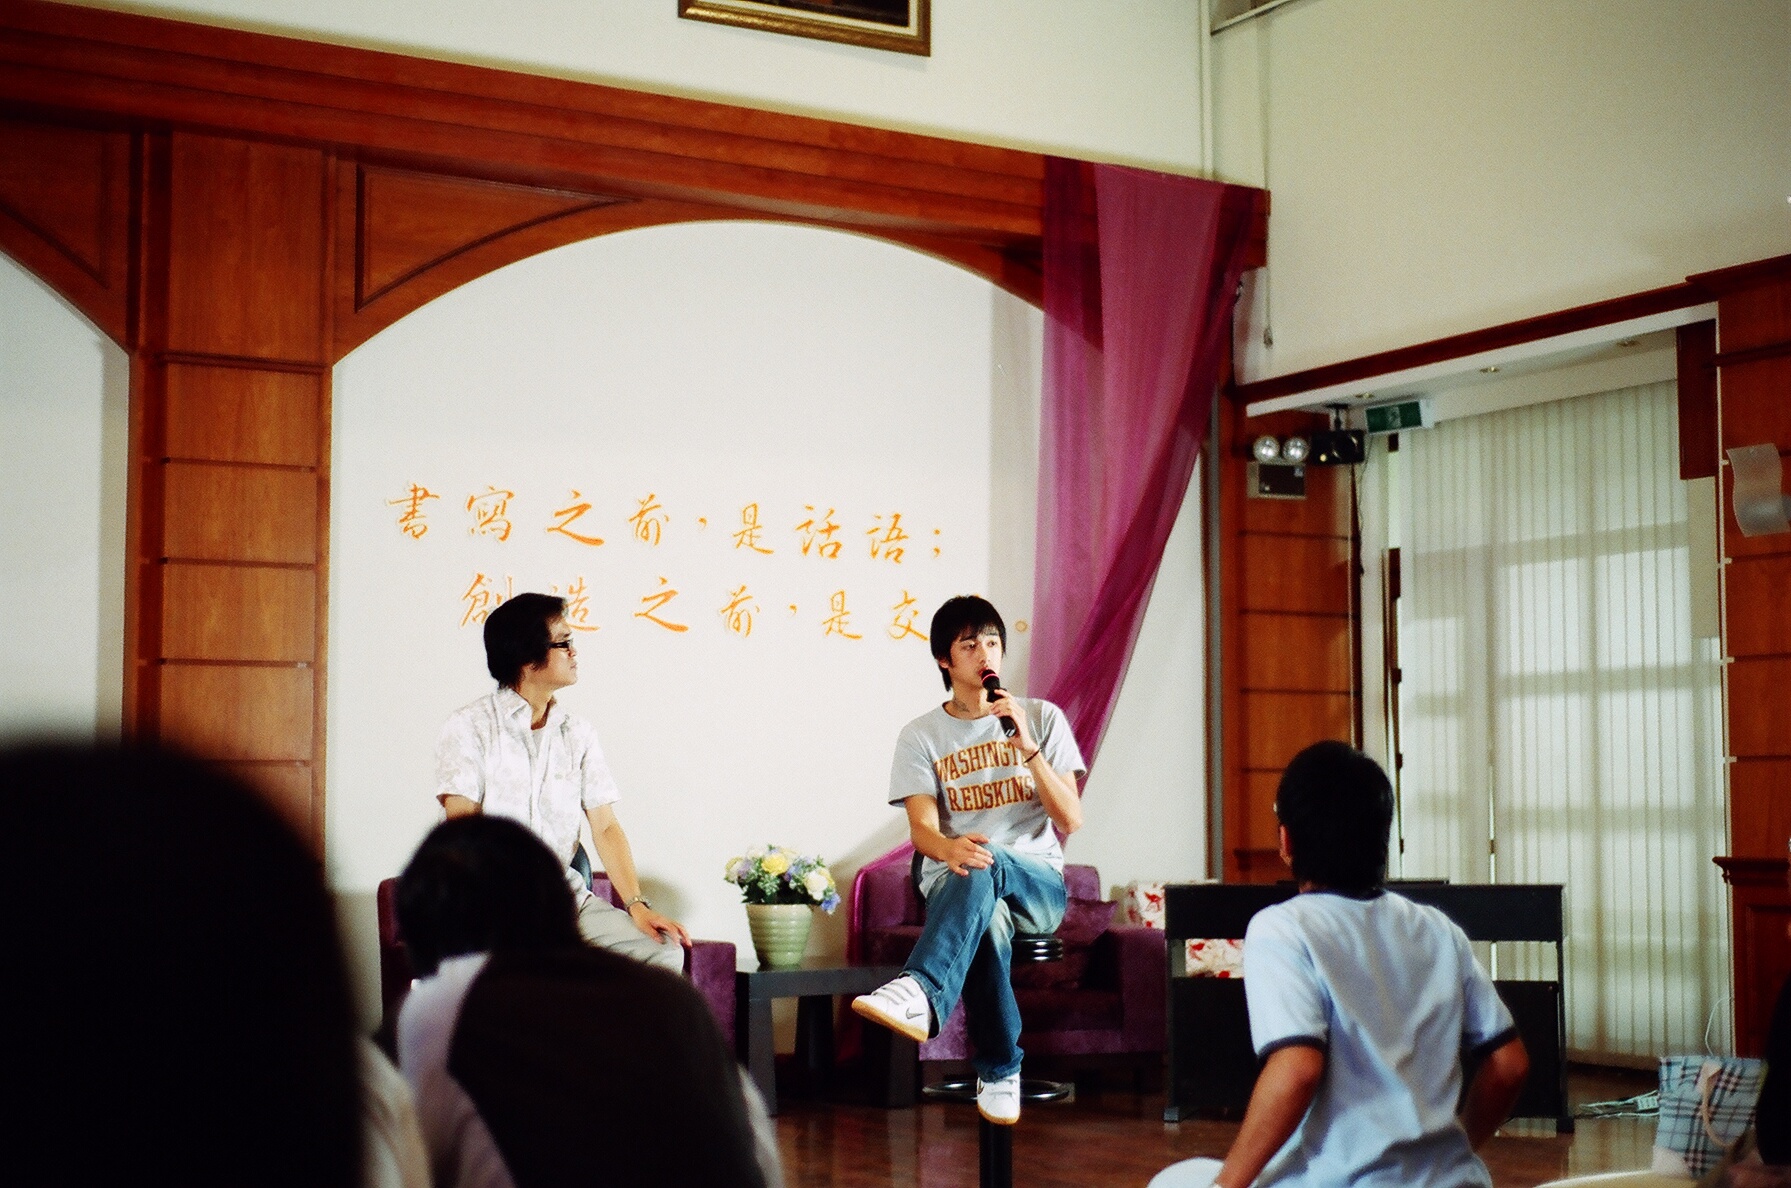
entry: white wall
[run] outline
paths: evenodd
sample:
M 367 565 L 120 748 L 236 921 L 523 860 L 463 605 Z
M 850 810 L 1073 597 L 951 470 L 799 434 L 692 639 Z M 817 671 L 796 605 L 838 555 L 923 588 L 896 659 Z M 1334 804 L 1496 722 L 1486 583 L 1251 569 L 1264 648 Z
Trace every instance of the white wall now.
M 1213 45 L 1216 168 L 1229 180 L 1268 185 L 1273 195 L 1269 269 L 1257 281 L 1245 378 L 1256 379 L 1681 281 L 1686 275 L 1791 251 L 1791 6 L 1780 0 L 1500 0 L 1305 0 L 1219 34 Z M 1265 320 L 1273 332 L 1273 349 L 1260 345 Z
M 581 677 L 562 702 L 595 722 L 624 797 L 618 808 L 654 901 L 702 935 L 748 943 L 737 891 L 720 877 L 726 859 L 767 841 L 823 854 L 843 877 L 906 835 L 901 814 L 885 802 L 891 749 L 898 729 L 944 696 L 925 642 L 891 638 L 892 606 L 910 593 L 921 631 L 942 599 L 959 592 L 995 592 L 1011 621 L 1029 618 L 1039 314 L 981 279 L 919 254 L 863 237 L 787 226 L 744 223 L 672 226 L 601 237 L 526 260 L 454 291 L 369 341 L 335 369 L 327 858 L 338 891 L 361 896 L 398 869 L 438 814 L 432 760 L 438 730 L 450 710 L 491 690 L 477 625 L 461 625 L 475 571 L 520 591 L 586 580 L 592 630 L 577 635 Z M 507 541 L 473 534 L 465 500 L 492 485 L 512 492 Z M 808 505 L 837 513 L 839 559 L 799 552 Z M 910 537 L 901 563 L 871 559 L 866 529 L 897 511 Z M 391 505 L 414 482 L 435 492 L 423 537 L 406 536 Z M 605 541 L 589 547 L 546 531 L 575 488 L 594 508 L 570 528 Z M 627 519 L 651 492 L 667 516 L 656 545 L 636 539 Z M 759 608 L 749 635 L 729 631 L 720 609 L 743 583 Z M 766 556 L 736 546 L 743 505 L 758 503 Z M 677 633 L 636 617 L 644 595 L 678 589 L 659 617 L 689 627 Z M 845 590 L 854 640 L 824 632 L 834 591 Z M 838 948 L 843 917 L 833 920 L 818 946 Z M 992 571 L 995 540 L 1009 564 Z
M 1199 165 L 1199 6 L 1191 0 L 935 0 L 932 6 L 932 55 L 923 57 L 679 19 L 676 0 L 320 0 L 170 0 L 162 3 L 101 5 L 184 19 L 722 101 L 990 143 L 1191 171 Z
M 6 630 L 0 633 L 0 741 L 44 734 L 72 737 L 114 736 L 119 730 L 122 681 L 125 477 L 128 378 L 125 354 L 69 305 L 7 257 L 0 255 L 0 504 L 5 510 L 0 536 L 0 605 L 6 612 Z
M 1110 897 L 1117 898 L 1127 881 L 1199 880 L 1209 876 L 1206 862 L 1205 623 L 1201 511 L 1202 473 L 1197 468 L 1171 533 L 1138 640 L 1096 764 L 1084 788 L 1085 826 L 1066 847 L 1071 861 L 1097 865 Z

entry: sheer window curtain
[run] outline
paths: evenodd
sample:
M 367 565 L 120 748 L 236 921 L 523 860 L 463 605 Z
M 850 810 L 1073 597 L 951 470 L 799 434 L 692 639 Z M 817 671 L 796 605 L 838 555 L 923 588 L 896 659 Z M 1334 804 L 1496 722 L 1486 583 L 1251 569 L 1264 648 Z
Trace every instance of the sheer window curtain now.
M 1726 1004 L 1709 1042 L 1728 1051 L 1729 944 L 1723 885 L 1711 859 L 1726 843 L 1718 643 L 1691 635 L 1687 496 L 1677 473 L 1675 386 L 1669 382 L 1457 420 L 1402 436 L 1399 454 L 1403 588 L 1398 617 L 1404 765 L 1401 782 L 1402 849 L 1394 868 L 1402 877 L 1566 885 L 1568 1041 L 1575 1054 L 1621 1059 L 1702 1050 L 1713 1008 Z M 1501 976 L 1547 974 L 1553 957 L 1517 945 L 1500 947 Z

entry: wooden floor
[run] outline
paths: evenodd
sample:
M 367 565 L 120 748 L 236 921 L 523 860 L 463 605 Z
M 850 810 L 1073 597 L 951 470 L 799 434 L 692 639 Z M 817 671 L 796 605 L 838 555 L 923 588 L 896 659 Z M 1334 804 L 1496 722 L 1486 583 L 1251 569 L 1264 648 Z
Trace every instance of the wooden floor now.
M 789 1188 L 954 1188 L 977 1185 L 977 1124 L 973 1106 L 933 1104 L 899 1110 L 797 1100 L 785 1102 L 776 1123 Z M 1110 1088 L 1069 1103 L 1028 1106 L 1014 1136 L 1014 1183 L 1034 1188 L 1106 1185 L 1140 1188 L 1163 1166 L 1193 1156 L 1222 1157 L 1236 1129 L 1236 1123 L 1205 1121 L 1163 1124 L 1161 1094 L 1137 1094 Z M 1523 1122 L 1509 1125 L 1482 1151 L 1498 1188 L 1527 1188 L 1562 1176 L 1647 1167 L 1654 1128 L 1654 1119 L 1580 1119 L 1575 1135 L 1555 1136 L 1552 1123 Z M 1571 1089 L 1574 1102 L 1623 1099 L 1655 1087 L 1654 1074 L 1576 1069 Z

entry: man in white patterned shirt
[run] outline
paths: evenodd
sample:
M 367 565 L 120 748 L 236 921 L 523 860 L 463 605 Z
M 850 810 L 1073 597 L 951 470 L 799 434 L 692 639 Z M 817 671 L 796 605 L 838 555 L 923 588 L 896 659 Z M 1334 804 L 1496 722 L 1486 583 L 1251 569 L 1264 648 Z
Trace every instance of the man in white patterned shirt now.
M 535 833 L 567 868 L 577 893 L 580 932 L 592 943 L 674 971 L 681 971 L 689 934 L 679 922 L 656 911 L 641 891 L 632 851 L 612 806 L 620 797 L 592 725 L 560 708 L 554 694 L 577 681 L 576 653 L 560 597 L 525 592 L 511 598 L 490 613 L 483 627 L 487 666 L 500 688 L 455 712 L 443 728 L 438 746 L 437 796 L 448 818 L 483 812 L 514 818 Z M 625 906 L 622 910 L 590 892 L 572 868 L 578 850 L 580 820 L 588 822 L 599 861 Z

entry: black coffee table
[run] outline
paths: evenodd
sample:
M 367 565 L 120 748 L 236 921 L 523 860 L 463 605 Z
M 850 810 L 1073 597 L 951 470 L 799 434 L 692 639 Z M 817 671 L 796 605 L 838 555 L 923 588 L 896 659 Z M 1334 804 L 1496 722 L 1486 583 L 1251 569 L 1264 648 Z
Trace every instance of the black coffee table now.
M 796 968 L 737 970 L 736 975 L 736 1021 L 738 1053 L 772 1114 L 778 1112 L 771 1002 L 780 998 L 798 998 L 797 1056 L 813 1089 L 825 1090 L 832 1068 L 835 997 L 867 993 L 901 974 L 901 966 L 847 964 L 837 959 L 811 958 Z M 866 1065 L 883 1073 L 877 1095 L 883 1104 L 897 1106 L 914 1104 L 917 1044 L 880 1026 L 865 1024 Z

